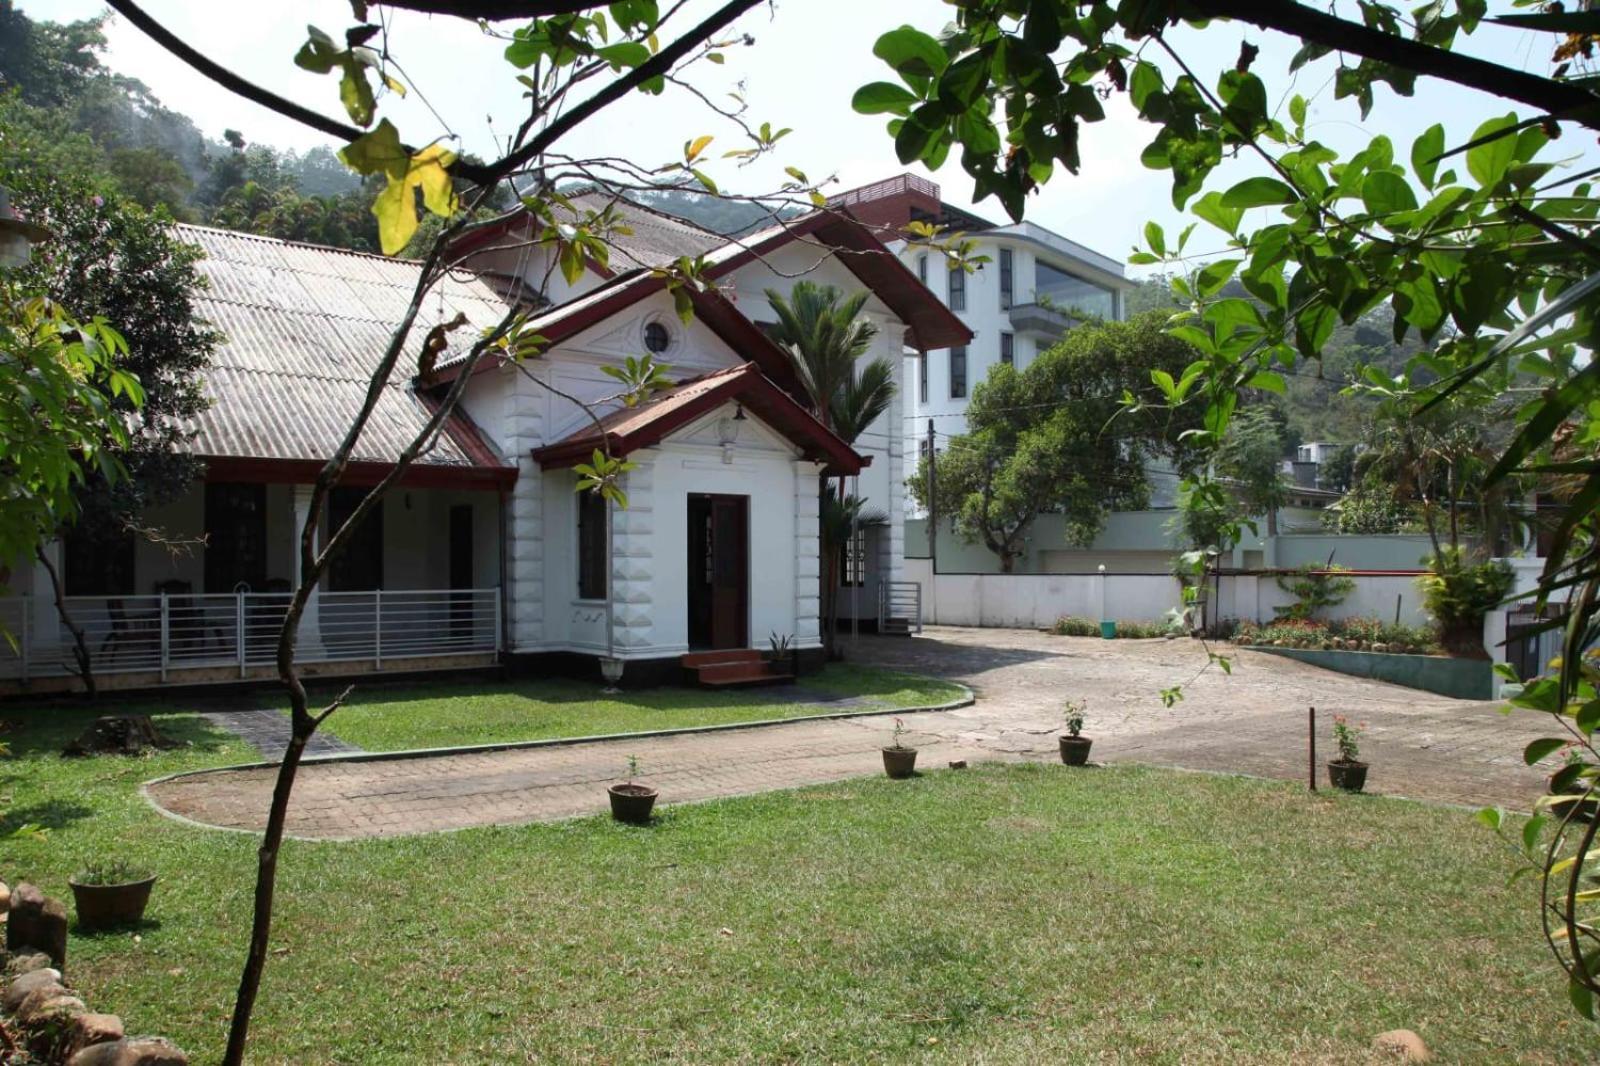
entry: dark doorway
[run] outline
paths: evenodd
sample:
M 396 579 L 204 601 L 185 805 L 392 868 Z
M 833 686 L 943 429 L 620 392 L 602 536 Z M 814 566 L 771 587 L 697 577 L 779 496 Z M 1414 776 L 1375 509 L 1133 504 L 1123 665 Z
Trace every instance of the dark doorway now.
M 473 509 L 471 505 L 452 505 L 449 511 L 449 585 L 451 590 L 466 590 L 474 587 L 473 530 Z M 468 634 L 472 627 L 473 605 L 470 593 L 462 592 L 451 596 L 450 625 L 452 636 Z
M 748 531 L 748 496 L 694 495 L 688 501 L 688 631 L 690 648 L 703 649 L 743 648 L 748 646 L 748 592 L 749 570 Z

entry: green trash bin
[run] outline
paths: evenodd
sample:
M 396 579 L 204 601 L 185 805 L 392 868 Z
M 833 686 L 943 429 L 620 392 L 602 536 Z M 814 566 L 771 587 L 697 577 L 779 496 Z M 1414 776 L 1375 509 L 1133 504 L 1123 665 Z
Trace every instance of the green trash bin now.
M 1116 631 L 1116 625 L 1115 621 L 1100 621 L 1100 631 L 1103 639 L 1114 639 Z

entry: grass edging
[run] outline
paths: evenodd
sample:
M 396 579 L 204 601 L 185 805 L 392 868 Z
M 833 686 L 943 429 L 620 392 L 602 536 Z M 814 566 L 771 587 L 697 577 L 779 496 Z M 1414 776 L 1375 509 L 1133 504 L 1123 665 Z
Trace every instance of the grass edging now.
M 967 685 L 923 675 L 907 674 L 959 688 L 965 695 L 941 704 L 885 709 L 842 711 L 774 719 L 759 719 L 746 722 L 708 724 L 628 732 L 428 748 L 404 749 L 393 751 L 335 753 L 302 757 L 301 765 L 390 761 L 599 743 L 611 741 L 686 735 L 781 726 L 806 722 L 948 711 L 970 706 L 976 701 L 973 692 Z M 151 786 L 187 777 L 209 774 L 274 768 L 280 765 L 281 760 L 253 762 L 183 771 L 149 780 L 140 785 L 142 793 Z

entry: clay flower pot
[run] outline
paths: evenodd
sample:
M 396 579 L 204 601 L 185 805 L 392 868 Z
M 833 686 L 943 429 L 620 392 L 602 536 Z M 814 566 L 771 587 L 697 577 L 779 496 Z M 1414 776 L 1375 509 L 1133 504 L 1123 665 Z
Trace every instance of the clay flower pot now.
M 899 779 L 908 778 L 913 775 L 918 751 L 914 748 L 889 746 L 881 749 L 886 774 L 891 778 Z
M 98 929 L 134 924 L 142 920 L 156 877 L 152 876 L 141 880 L 116 885 L 84 884 L 68 879 L 73 892 L 79 928 Z
M 654 804 L 658 796 L 658 790 L 648 786 L 629 782 L 610 786 L 608 790 L 612 815 L 616 821 L 632 824 L 646 824 L 650 821 Z
M 1352 792 L 1359 792 L 1363 790 L 1369 765 L 1363 762 L 1334 760 L 1327 763 L 1329 781 L 1333 787 Z
M 1064 735 L 1059 738 L 1060 756 L 1063 763 L 1070 766 L 1083 766 L 1087 763 L 1093 739 L 1087 737 Z

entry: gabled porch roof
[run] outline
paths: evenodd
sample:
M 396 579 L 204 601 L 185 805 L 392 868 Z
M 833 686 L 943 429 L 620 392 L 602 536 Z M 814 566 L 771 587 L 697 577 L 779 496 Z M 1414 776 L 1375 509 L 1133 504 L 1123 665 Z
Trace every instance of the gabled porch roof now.
M 870 463 L 870 457 L 860 455 L 751 363 L 745 363 L 685 381 L 637 407 L 619 409 L 600 418 L 598 427 L 592 421 L 563 439 L 532 451 L 533 458 L 544 468 L 565 468 L 588 460 L 595 450 L 608 447 L 611 455 L 621 457 L 661 442 L 669 435 L 729 402 L 737 402 L 800 449 L 808 459 L 826 464 L 826 472 L 833 475 L 857 474 Z

